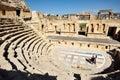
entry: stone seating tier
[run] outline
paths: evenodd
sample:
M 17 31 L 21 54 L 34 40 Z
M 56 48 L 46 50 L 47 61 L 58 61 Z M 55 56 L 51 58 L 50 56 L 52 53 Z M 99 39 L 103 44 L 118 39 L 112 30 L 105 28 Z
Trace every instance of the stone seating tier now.
M 44 48 L 47 43 L 46 41 L 36 34 L 36 32 L 29 27 L 28 26 L 24 26 L 20 24 L 16 24 L 11 20 L 12 21 L 8 20 L 1 20 L 0 18 L 0 49 L 1 53 L 0 58 L 0 68 L 8 70 L 17 70 L 24 71 L 32 73 L 40 73 L 42 72 L 38 69 L 40 68 L 35 66 L 39 66 L 34 63 L 34 62 L 40 59 L 38 59 L 40 55 L 45 53 L 46 52 L 41 52 L 42 50 L 39 49 L 44 49 Z M 48 51 L 46 50 L 45 50 L 44 51 Z M 44 46 L 43 44 L 44 42 Z M 47 47 L 46 49 L 48 49 Z

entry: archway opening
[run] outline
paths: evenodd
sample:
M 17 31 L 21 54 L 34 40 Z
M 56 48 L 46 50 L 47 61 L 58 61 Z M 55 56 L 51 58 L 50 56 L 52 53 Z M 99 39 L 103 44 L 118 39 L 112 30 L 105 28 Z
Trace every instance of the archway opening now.
M 117 27 L 109 27 L 108 32 L 108 36 L 111 36 L 109 37 L 114 38 L 115 36 L 115 32 L 116 34 Z
M 19 16 L 20 16 L 20 12 L 22 12 L 20 10 L 16 10 L 16 15 Z

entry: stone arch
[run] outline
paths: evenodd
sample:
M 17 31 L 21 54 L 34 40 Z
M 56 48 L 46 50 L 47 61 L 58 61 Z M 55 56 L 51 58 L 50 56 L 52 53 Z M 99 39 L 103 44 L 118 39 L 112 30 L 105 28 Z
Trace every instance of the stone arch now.
M 55 31 L 57 31 L 57 25 L 53 26 L 55 27 Z
M 74 46 L 74 42 L 72 42 L 71 45 Z
M 91 32 L 94 32 L 94 28 L 92 23 L 91 26 Z
M 103 33 L 105 33 L 105 24 L 102 24 L 103 28 Z
M 74 22 L 73 24 L 73 32 L 75 32 L 76 31 Z
M 41 27 L 41 31 L 45 30 L 44 29 L 44 24 L 42 24 Z

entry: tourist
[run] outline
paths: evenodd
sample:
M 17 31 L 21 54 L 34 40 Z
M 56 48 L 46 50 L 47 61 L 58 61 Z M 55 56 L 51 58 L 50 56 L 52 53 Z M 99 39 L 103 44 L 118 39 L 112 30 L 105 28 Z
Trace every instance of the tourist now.
M 94 56 L 94 55 L 90 58 L 85 60 L 92 64 L 96 64 L 96 61 L 97 55 Z

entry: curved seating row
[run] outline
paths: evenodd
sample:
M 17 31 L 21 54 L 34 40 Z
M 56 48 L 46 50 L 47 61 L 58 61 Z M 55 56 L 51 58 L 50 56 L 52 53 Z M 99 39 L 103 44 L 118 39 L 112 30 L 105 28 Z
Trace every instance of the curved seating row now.
M 11 71 L 19 71 L 26 72 L 31 74 L 32 73 L 36 73 L 43 74 L 48 72 L 49 74 L 54 75 L 59 75 L 60 73 L 61 77 L 63 75 L 67 75 L 64 77 L 68 77 L 70 75 L 66 73 L 70 72 L 68 71 L 66 72 L 61 74 L 61 71 L 62 73 L 63 69 L 58 69 L 59 67 L 53 63 L 51 58 L 49 59 L 48 60 L 49 56 L 47 56 L 52 49 L 53 45 L 52 44 L 48 42 L 37 33 L 31 27 L 23 25 L 17 24 L 16 24 L 13 22 L 7 22 L 7 24 L 6 25 L 4 21 L 3 25 L 1 20 L 0 29 L 0 49 L 1 53 L 0 58 L 0 69 L 2 69 Z M 14 74 L 13 77 L 15 77 Z M 12 80 L 9 78 L 8 78 L 8 79 Z
M 34 32 L 30 27 L 21 25 L 19 24 L 15 24 L 15 23 L 11 21 L 13 20 L 8 20 L 4 21 L 0 20 L 0 49 L 1 53 L 0 58 L 0 68 L 8 70 L 19 70 L 29 72 L 33 72 L 38 73 L 36 72 L 42 73 L 39 69 L 39 67 L 35 67 L 38 65 L 33 62 L 38 61 L 39 61 L 39 56 L 42 55 L 47 54 L 48 51 L 50 46 L 52 46 L 52 44 L 48 43 Z M 12 22 L 9 22 L 10 21 Z

